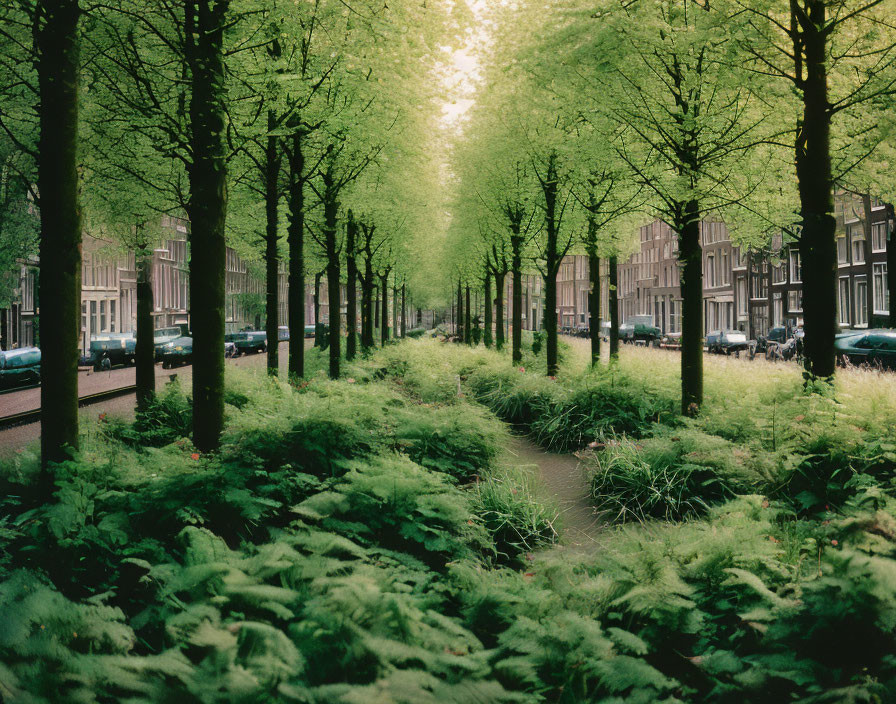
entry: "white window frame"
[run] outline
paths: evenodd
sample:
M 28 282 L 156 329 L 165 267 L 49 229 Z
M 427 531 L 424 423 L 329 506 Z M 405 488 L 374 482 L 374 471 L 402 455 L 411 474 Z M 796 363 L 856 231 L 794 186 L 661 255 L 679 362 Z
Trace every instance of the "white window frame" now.
M 850 326 L 851 322 L 851 315 L 850 317 L 852 295 L 850 290 L 849 277 L 840 277 L 838 280 L 838 321 L 841 326 Z M 846 296 L 846 300 L 844 302 L 844 292 Z
M 874 297 L 874 302 L 873 306 L 875 314 L 888 314 L 890 304 L 889 299 L 887 263 L 875 263 L 873 266 L 873 281 L 872 294 Z M 886 302 L 886 306 L 879 305 L 880 299 Z M 878 294 L 878 282 L 880 282 L 881 290 L 880 296 Z

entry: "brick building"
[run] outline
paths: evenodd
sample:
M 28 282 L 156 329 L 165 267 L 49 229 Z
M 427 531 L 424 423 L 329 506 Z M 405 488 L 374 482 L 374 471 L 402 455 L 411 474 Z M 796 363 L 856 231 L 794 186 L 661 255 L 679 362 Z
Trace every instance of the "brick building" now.
M 136 329 L 136 266 L 134 252 L 121 250 L 115 243 L 84 234 L 82 244 L 82 285 L 80 346 L 82 353 L 88 349 L 91 336 L 106 332 L 130 332 Z M 162 229 L 170 234 L 154 249 L 152 278 L 154 327 L 159 328 L 189 322 L 189 293 L 188 222 L 164 215 Z M 263 269 L 241 259 L 229 246 L 226 253 L 225 304 L 225 324 L 229 331 L 258 326 L 263 318 L 265 286 Z M 36 258 L 22 263 L 13 305 L 0 311 L 0 345 L 3 349 L 34 345 L 38 312 L 36 286 L 39 262 Z M 281 266 L 279 281 L 280 305 L 278 324 L 285 325 L 288 319 L 288 279 L 285 266 Z M 314 322 L 313 290 L 311 286 L 305 285 L 306 321 Z

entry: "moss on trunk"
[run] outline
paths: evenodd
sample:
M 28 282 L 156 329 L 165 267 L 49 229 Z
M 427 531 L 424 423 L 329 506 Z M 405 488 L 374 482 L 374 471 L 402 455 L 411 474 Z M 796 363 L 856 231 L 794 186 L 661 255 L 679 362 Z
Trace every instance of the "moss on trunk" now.
M 305 284 L 304 245 L 304 183 L 305 179 L 304 168 L 303 136 L 298 121 L 295 117 L 289 124 L 295 130 L 289 139 L 288 159 L 289 173 L 289 192 L 288 196 L 289 218 L 287 237 L 289 249 L 289 287 L 288 291 L 290 340 L 289 346 L 288 374 L 290 383 L 297 384 L 304 375 Z
M 136 303 L 137 307 L 136 330 L 136 393 L 138 409 L 144 409 L 155 393 L 155 362 L 154 329 L 152 316 L 153 304 L 152 274 L 153 260 L 153 249 L 144 243 L 138 247 L 136 254 Z
M 67 459 L 70 451 L 78 448 L 78 341 L 80 328 L 81 268 L 81 219 L 78 170 L 78 112 L 79 50 L 78 27 L 80 12 L 77 0 L 45 0 L 42 19 L 36 38 L 39 59 L 37 65 L 40 98 L 39 117 L 40 125 L 38 175 L 41 209 L 40 255 L 41 259 L 41 316 L 48 343 L 42 347 L 41 374 L 41 455 L 44 474 L 42 483 L 48 491 L 52 490 L 52 479 L 46 470 L 49 464 Z

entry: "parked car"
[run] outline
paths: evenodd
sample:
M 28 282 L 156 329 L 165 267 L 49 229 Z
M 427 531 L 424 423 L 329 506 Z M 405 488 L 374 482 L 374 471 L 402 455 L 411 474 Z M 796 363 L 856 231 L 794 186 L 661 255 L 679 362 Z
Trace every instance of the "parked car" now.
M 92 336 L 91 335 L 89 349 L 92 359 L 94 371 L 99 371 L 103 366 L 103 357 L 108 358 L 110 366 L 132 364 L 136 356 L 136 339 L 133 333 L 106 333 Z
M 804 337 L 804 330 L 800 327 L 789 329 L 783 326 L 777 326 L 770 329 L 767 334 L 758 336 L 757 341 L 757 351 L 762 353 L 766 351 L 770 343 L 776 343 L 779 345 L 783 345 L 791 338 L 796 340 Z
M 185 336 L 181 336 L 165 344 L 162 349 L 161 358 L 163 368 L 167 369 L 184 364 L 188 364 L 192 362 L 193 341 L 192 337 Z
M 637 315 L 627 319 L 619 328 L 619 339 L 624 342 L 645 341 L 652 341 L 660 338 L 662 334 L 660 329 L 653 324 L 653 317 L 650 315 Z
M 835 352 L 838 363 L 842 364 L 865 365 L 885 369 L 896 369 L 896 329 L 874 329 L 865 331 L 855 331 L 835 336 Z
M 290 332 L 288 326 L 278 326 L 278 341 L 288 341 L 290 338 Z
M 316 325 L 306 325 L 304 328 L 304 337 L 309 338 L 315 336 Z
M 0 388 L 10 388 L 23 385 L 39 384 L 41 380 L 41 349 L 34 347 L 25 347 L 0 352 Z
M 180 326 L 171 326 L 154 330 L 154 341 L 155 355 L 156 359 L 160 359 L 162 348 L 170 342 L 180 337 L 187 335 L 187 331 Z
M 749 349 L 749 342 L 745 333 L 737 330 L 720 330 L 707 335 L 706 342 L 708 352 L 728 355 Z
M 682 332 L 670 332 L 663 337 L 660 343 L 660 347 L 665 349 L 680 350 L 681 348 L 681 344 Z
M 231 358 L 236 356 L 236 347 L 234 342 L 230 341 L 225 341 L 224 346 L 224 350 L 225 358 Z
M 236 354 L 246 354 L 250 352 L 260 353 L 266 351 L 267 342 L 265 331 L 244 331 L 246 332 L 237 333 L 232 341 L 234 342 L 236 349 Z

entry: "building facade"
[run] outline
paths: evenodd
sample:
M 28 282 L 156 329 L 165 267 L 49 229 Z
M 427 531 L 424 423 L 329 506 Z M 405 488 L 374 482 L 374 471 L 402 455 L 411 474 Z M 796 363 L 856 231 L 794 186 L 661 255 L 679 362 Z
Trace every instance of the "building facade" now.
M 123 251 L 115 243 L 85 234 L 82 239 L 82 278 L 80 348 L 86 354 L 92 336 L 112 332 L 133 332 L 136 328 L 136 259 L 133 251 Z M 188 222 L 165 215 L 162 220 L 163 233 L 169 234 L 153 251 L 152 274 L 153 302 L 152 315 L 155 329 L 190 322 Z M 226 252 L 225 299 L 225 323 L 228 331 L 259 326 L 264 317 L 265 286 L 263 269 L 241 259 L 233 249 L 228 247 Z M 31 346 L 37 342 L 39 311 L 37 284 L 39 262 L 36 258 L 22 263 L 13 304 L 0 312 L 0 349 Z M 288 277 L 284 265 L 279 275 L 279 325 L 288 324 Z M 313 290 L 305 285 L 306 321 L 314 322 Z
M 707 219 L 700 224 L 703 265 L 703 334 L 722 329 L 739 329 L 753 339 L 778 326 L 797 327 L 803 325 L 802 266 L 799 249 L 778 234 L 761 251 L 735 246 L 723 221 Z M 838 269 L 838 321 L 843 330 L 885 326 L 889 310 L 887 244 L 894 231 L 893 211 L 877 200 L 871 199 L 870 217 L 866 218 L 861 197 L 839 192 L 836 198 Z M 677 238 L 667 224 L 657 221 L 640 227 L 637 251 L 618 263 L 618 301 L 620 322 L 636 315 L 650 315 L 664 334 L 681 332 L 681 301 Z M 557 278 L 559 328 L 590 328 L 588 258 L 583 255 L 569 255 L 563 259 Z M 540 275 L 523 275 L 523 329 L 540 330 L 543 323 L 543 283 Z M 601 260 L 601 321 L 608 321 L 608 281 L 606 261 Z M 507 276 L 505 298 L 509 318 L 513 281 Z

